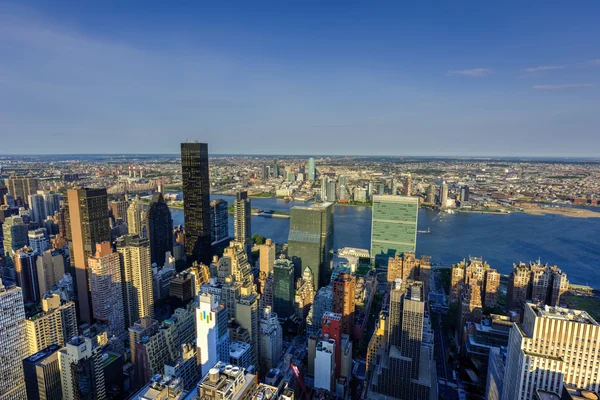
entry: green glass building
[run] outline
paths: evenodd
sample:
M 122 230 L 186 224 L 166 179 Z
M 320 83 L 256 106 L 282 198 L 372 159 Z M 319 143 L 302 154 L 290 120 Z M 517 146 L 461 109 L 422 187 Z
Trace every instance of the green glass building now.
M 390 195 L 373 195 L 372 221 L 371 242 L 371 257 L 374 258 L 376 266 L 387 266 L 387 261 L 389 257 L 393 257 L 396 253 L 411 252 L 416 252 L 417 223 L 418 219 L 419 197 L 410 197 Z
M 291 208 L 290 223 L 290 229 L 288 239 L 288 254 L 294 264 L 295 278 L 300 278 L 305 268 L 309 267 L 313 275 L 313 282 L 315 291 L 330 283 L 333 242 L 333 234 L 334 224 L 333 220 L 334 204 L 326 201 L 325 203 L 317 203 L 310 206 L 297 206 Z
M 273 273 L 274 286 L 273 305 L 274 311 L 282 321 L 283 320 L 291 316 L 294 312 L 295 283 L 294 276 L 294 266 L 290 260 L 286 259 L 279 259 L 274 262 Z

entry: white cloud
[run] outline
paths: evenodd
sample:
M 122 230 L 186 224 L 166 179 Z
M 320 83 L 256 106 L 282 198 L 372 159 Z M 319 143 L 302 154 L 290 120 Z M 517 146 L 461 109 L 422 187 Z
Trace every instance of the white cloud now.
M 492 73 L 493 72 L 489 69 L 485 68 L 472 68 L 474 69 L 456 70 L 448 71 L 446 75 L 449 76 L 460 76 L 477 77 L 481 77 L 486 76 Z
M 591 60 L 586 63 L 587 66 L 600 66 L 600 59 L 594 59 L 596 60 Z
M 562 69 L 566 68 L 566 66 L 554 65 L 550 65 L 548 66 L 541 66 L 530 68 L 526 68 L 523 70 L 527 73 L 535 73 L 545 71 L 553 70 Z
M 558 90 L 565 89 L 582 88 L 586 88 L 593 87 L 593 84 L 589 83 L 578 83 L 576 84 L 556 84 L 538 85 L 532 86 L 533 89 L 540 90 Z

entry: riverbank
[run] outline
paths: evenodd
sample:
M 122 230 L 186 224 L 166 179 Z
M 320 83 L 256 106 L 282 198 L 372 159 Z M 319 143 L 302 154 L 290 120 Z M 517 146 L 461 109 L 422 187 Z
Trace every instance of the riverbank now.
M 539 216 L 550 215 L 559 215 L 567 217 L 578 218 L 600 218 L 600 212 L 597 212 L 585 209 L 577 208 L 555 207 L 533 207 L 531 208 L 523 208 L 522 212 L 526 214 Z

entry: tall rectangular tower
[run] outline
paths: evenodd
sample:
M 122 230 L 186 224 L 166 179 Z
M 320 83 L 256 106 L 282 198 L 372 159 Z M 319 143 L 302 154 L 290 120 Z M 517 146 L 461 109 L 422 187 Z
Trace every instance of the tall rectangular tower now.
M 213 296 L 210 294 L 201 294 L 199 300 L 199 305 L 196 311 L 196 329 L 197 335 L 196 344 L 199 349 L 201 369 L 202 375 L 206 375 L 209 369 L 213 367 L 218 361 L 229 362 L 229 332 L 227 327 L 228 319 L 227 309 L 213 301 Z
M 321 287 L 329 284 L 331 273 L 330 265 L 332 258 L 334 223 L 333 219 L 334 205 L 330 201 L 306 206 L 296 206 L 291 209 L 290 228 L 288 240 L 288 253 L 294 263 L 296 279 L 300 278 L 305 268 L 309 267 L 312 273 L 315 292 Z
M 0 346 L 2 354 L 2 362 L 0 362 L 0 399 L 21 399 L 26 398 L 25 390 L 22 360 L 27 357 L 27 343 L 25 323 L 25 314 L 22 290 L 18 287 L 6 288 L 0 279 L 0 319 L 1 323 Z
M 235 241 L 242 243 L 247 254 L 250 256 L 251 246 L 251 202 L 246 191 L 237 192 L 237 196 L 234 202 L 234 237 Z
M 211 259 L 210 208 L 210 189 L 209 176 L 208 147 L 207 143 L 189 142 L 181 144 L 182 181 L 184 204 L 185 247 L 188 266 L 197 260 L 209 266 Z
M 91 297 L 88 287 L 89 281 L 87 263 L 95 250 L 96 244 L 106 241 L 110 241 L 110 230 L 108 214 L 108 205 L 106 189 L 84 189 L 70 189 L 67 193 L 69 220 L 69 231 L 68 236 L 70 240 L 69 246 L 71 254 L 71 263 L 75 270 L 75 277 L 78 296 L 79 318 L 81 322 L 92 323 Z
M 419 197 L 411 197 L 387 195 L 373 195 L 371 246 L 371 255 L 375 260 L 376 266 L 383 266 L 387 265 L 388 259 L 398 253 L 409 252 L 414 253 L 416 249 L 417 227 L 418 217 L 419 201 Z

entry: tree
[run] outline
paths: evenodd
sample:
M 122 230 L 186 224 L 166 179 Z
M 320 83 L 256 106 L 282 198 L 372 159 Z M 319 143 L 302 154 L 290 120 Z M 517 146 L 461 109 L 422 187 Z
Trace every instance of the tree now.
M 258 234 L 254 234 L 253 236 L 252 234 L 252 239 L 253 243 L 257 245 L 261 245 L 264 244 L 266 238 Z

